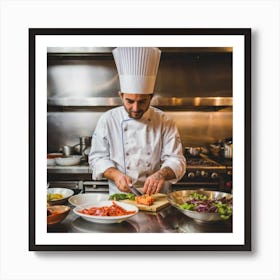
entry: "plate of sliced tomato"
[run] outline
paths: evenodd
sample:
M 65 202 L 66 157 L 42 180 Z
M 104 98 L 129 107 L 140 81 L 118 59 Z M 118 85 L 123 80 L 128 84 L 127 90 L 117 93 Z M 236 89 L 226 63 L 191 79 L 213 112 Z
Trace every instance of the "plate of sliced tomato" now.
M 112 201 L 101 201 L 95 204 L 90 204 L 74 207 L 73 212 L 77 215 L 81 217 L 81 218 L 90 222 L 108 224 L 119 223 L 130 218 L 138 213 L 139 209 L 134 205 L 117 201 Z

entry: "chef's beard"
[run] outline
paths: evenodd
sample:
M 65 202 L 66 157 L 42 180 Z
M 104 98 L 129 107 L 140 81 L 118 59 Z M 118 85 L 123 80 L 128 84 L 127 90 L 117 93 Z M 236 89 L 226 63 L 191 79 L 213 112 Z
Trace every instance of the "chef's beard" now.
M 124 105 L 124 107 L 130 118 L 137 119 L 141 119 L 144 114 L 147 110 L 145 111 L 146 110 L 135 111 L 131 111 L 127 110 L 127 109 Z
M 141 119 L 143 115 L 145 112 L 146 111 L 141 110 L 143 111 L 133 112 L 135 111 L 131 111 L 129 112 L 128 110 L 128 114 L 130 118 L 137 119 Z

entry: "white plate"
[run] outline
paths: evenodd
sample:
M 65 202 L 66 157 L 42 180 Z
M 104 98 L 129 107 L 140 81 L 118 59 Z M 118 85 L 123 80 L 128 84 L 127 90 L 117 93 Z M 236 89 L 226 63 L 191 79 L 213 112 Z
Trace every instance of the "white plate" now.
M 69 203 L 74 206 L 79 206 L 92 204 L 93 205 L 101 201 L 103 201 L 108 200 L 109 196 L 108 194 L 98 193 L 86 193 L 84 194 L 78 194 L 73 196 L 68 199 Z
M 57 165 L 64 166 L 71 166 L 80 164 L 80 159 L 81 161 L 82 156 L 78 155 L 73 155 L 75 156 L 63 157 L 59 158 L 55 158 L 55 161 Z
M 137 207 L 133 205 L 121 202 L 116 201 L 114 202 L 123 208 L 128 211 L 135 211 L 135 213 L 127 215 L 117 216 L 97 216 L 89 215 L 78 212 L 79 211 L 85 208 L 98 207 L 106 206 L 110 206 L 114 203 L 111 201 L 102 201 L 95 204 L 83 205 L 82 207 L 78 206 L 72 210 L 74 213 L 84 219 L 90 222 L 96 223 L 109 224 L 115 223 L 119 223 L 133 216 L 139 212 L 137 211 L 139 211 Z

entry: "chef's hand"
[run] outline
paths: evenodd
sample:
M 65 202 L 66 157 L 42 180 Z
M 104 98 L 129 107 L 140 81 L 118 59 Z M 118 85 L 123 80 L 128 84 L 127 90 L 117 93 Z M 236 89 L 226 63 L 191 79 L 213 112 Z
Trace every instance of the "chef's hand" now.
M 114 181 L 119 190 L 123 192 L 130 192 L 130 190 L 129 186 L 132 185 L 132 182 L 130 177 L 124 174 L 119 174 Z
M 130 190 L 129 186 L 132 185 L 132 181 L 130 177 L 124 174 L 117 169 L 115 168 L 109 168 L 103 173 L 104 177 L 113 181 L 120 191 L 125 192 L 130 192 Z
M 161 171 L 157 171 L 157 172 L 151 175 L 146 179 L 143 189 L 143 193 L 145 193 L 149 195 L 157 193 L 160 191 L 163 185 L 165 180 L 164 176 L 159 172 Z
M 149 195 L 154 194 L 159 192 L 163 186 L 165 180 L 170 180 L 176 178 L 176 176 L 174 172 L 171 168 L 167 167 L 164 167 L 148 177 L 145 182 L 143 189 L 143 193 L 147 193 Z

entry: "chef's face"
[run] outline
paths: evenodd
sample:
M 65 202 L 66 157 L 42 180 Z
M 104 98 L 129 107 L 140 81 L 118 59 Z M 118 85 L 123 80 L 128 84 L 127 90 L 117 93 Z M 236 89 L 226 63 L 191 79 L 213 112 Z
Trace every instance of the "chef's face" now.
M 130 117 L 134 119 L 140 119 L 143 115 L 148 109 L 153 95 L 151 94 L 129 94 L 119 93 L 120 96 L 123 102 L 123 104 Z

